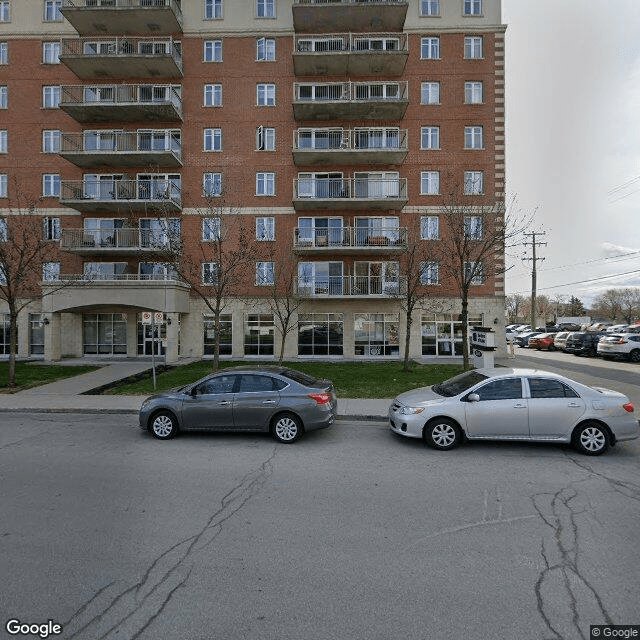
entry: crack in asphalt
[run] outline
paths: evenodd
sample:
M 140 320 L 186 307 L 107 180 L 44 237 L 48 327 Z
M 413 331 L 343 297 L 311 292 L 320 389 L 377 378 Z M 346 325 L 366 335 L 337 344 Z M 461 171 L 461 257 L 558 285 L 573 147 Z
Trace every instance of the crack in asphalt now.
M 273 472 L 273 462 L 278 450 L 276 444 L 270 456 L 255 469 L 251 470 L 231 489 L 221 499 L 220 506 L 207 520 L 198 532 L 175 543 L 154 558 L 140 579 L 134 584 L 127 586 L 113 582 L 101 588 L 75 612 L 63 626 L 67 640 L 76 638 L 102 640 L 137 640 L 163 611 L 175 593 L 185 586 L 199 554 L 214 542 L 223 529 L 223 525 L 245 506 L 247 502 L 259 492 Z

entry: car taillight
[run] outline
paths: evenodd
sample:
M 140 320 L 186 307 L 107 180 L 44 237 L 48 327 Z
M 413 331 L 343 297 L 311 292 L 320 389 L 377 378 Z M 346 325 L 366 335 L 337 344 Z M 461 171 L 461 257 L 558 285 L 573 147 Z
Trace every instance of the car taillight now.
M 621 339 L 616 343 L 619 344 L 626 344 L 627 342 L 626 340 L 622 339 Z
M 326 393 L 312 393 L 307 396 L 315 400 L 318 405 L 323 405 L 328 403 L 332 400 L 330 394 Z
M 629 403 L 624 404 L 623 407 L 627 412 L 632 413 L 634 412 L 634 407 L 633 403 L 629 402 Z

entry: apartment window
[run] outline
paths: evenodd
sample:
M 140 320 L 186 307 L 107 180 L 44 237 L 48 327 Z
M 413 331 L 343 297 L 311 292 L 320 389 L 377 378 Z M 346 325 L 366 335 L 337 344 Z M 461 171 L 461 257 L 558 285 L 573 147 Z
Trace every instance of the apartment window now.
M 275 0 L 256 0 L 256 16 L 259 18 L 276 18 Z
M 44 21 L 50 22 L 51 21 L 62 21 L 63 17 L 61 12 L 62 0 L 45 0 L 44 7 Z
M 0 42 L 0 65 L 7 65 L 8 63 L 8 43 L 6 42 Z
M 220 240 L 221 236 L 220 226 L 220 222 L 221 222 L 219 217 L 207 217 L 202 219 L 202 240 L 210 242 Z
M 60 86 L 43 86 L 43 108 L 58 108 L 60 100 L 61 92 Z
M 275 128 L 259 126 L 256 131 L 256 150 L 263 151 L 275 151 Z
M 440 82 L 433 82 L 421 82 L 421 104 L 440 104 Z
M 483 101 L 483 83 L 480 81 L 469 81 L 465 83 L 465 104 L 481 104 Z
M 205 0 L 205 19 L 218 19 L 222 18 L 222 12 L 223 4 L 222 0 Z
M 10 22 L 10 0 L 0 0 L 0 22 Z
M 439 284 L 439 263 L 435 261 L 426 261 L 421 264 L 420 277 L 420 283 L 423 285 L 435 285 Z
M 464 149 L 483 149 L 483 126 L 466 126 L 464 133 Z
M 477 16 L 482 14 L 482 0 L 464 0 L 463 5 L 463 14 L 466 16 Z
M 421 173 L 421 195 L 439 195 L 439 171 L 425 171 Z
M 0 153 L 7 153 L 8 149 L 8 131 L 6 130 L 0 130 Z
M 60 219 L 57 217 L 45 217 L 43 220 L 43 236 L 45 240 L 49 241 L 60 240 Z
M 271 172 L 258 172 L 256 175 L 256 195 L 263 196 L 271 196 L 275 195 L 275 173 Z
M 0 86 L 0 109 L 7 109 L 8 107 L 8 90 L 7 86 Z
M 255 282 L 257 286 L 266 286 L 274 284 L 274 262 L 256 262 L 256 278 Z
M 218 284 L 219 271 L 219 267 L 218 263 L 214 262 L 203 262 L 202 265 L 202 280 L 203 284 L 215 285 Z
M 222 130 L 219 128 L 208 128 L 204 130 L 204 151 L 222 151 Z
M 60 149 L 61 132 L 58 130 L 44 130 L 43 133 L 42 143 L 42 147 L 43 153 L 59 153 Z
M 271 83 L 267 84 L 261 83 L 257 85 L 257 106 L 275 106 L 276 102 L 275 101 L 276 85 Z
M 208 40 L 204 42 L 204 62 L 222 62 L 222 40 Z
M 466 238 L 474 240 L 481 240 L 483 235 L 483 220 L 482 216 L 465 216 L 464 221 L 464 234 Z
M 481 195 L 484 191 L 484 175 L 482 171 L 464 171 L 464 195 Z
M 422 216 L 421 219 L 421 239 L 426 240 L 434 240 L 439 239 L 439 216 Z
M 60 193 L 60 178 L 59 174 L 43 174 L 43 189 L 42 193 L 43 197 L 59 197 Z
M 440 137 L 439 139 L 440 128 L 436 126 L 427 126 L 421 128 L 421 148 L 425 150 L 434 150 L 440 148 Z
M 256 220 L 256 240 L 261 241 L 271 241 L 275 240 L 275 217 L 258 217 Z
M 478 59 L 483 57 L 483 40 L 482 36 L 469 36 L 464 38 L 464 57 L 468 59 Z
M 60 262 L 44 262 L 42 265 L 42 281 L 58 281 L 60 278 Z
M 7 220 L 3 218 L 0 218 L 0 241 L 5 243 L 8 239 L 8 233 Z
M 205 197 L 220 196 L 222 191 L 222 174 L 218 173 L 206 172 L 203 177 L 203 193 Z
M 277 58 L 275 52 L 276 42 L 274 38 L 259 38 L 257 41 L 257 54 L 256 61 L 273 61 Z
M 61 49 L 61 42 L 45 42 L 42 44 L 43 56 L 42 62 L 45 64 L 59 64 L 59 57 Z
M 440 0 L 421 0 L 420 5 L 420 16 L 436 16 L 440 15 Z
M 423 37 L 421 40 L 421 59 L 440 59 L 440 37 Z
M 7 174 L 0 174 L 0 198 L 7 198 L 8 196 L 8 187 L 7 189 L 8 182 L 8 178 Z
M 466 261 L 464 264 L 464 270 L 465 280 L 469 281 L 471 285 L 480 285 L 484 283 L 485 279 L 483 263 L 478 261 Z
M 218 107 L 222 106 L 222 84 L 204 84 L 204 106 L 209 107 Z

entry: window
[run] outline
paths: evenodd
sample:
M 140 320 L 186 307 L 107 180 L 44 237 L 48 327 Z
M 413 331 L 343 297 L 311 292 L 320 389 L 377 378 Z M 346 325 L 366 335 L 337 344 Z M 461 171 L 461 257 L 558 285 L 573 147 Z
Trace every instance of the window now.
M 209 107 L 218 107 L 222 106 L 222 84 L 204 84 L 204 106 Z
M 420 16 L 438 16 L 440 13 L 440 0 L 421 0 L 420 7 Z
M 7 153 L 8 149 L 8 131 L 6 130 L 0 130 L 0 153 Z
M 275 240 L 275 217 L 258 217 L 256 220 L 256 240 L 261 241 L 271 241 Z
M 0 86 L 0 109 L 7 109 L 8 107 L 8 90 L 7 86 Z
M 256 286 L 266 286 L 274 284 L 274 262 L 256 262 Z
M 421 239 L 426 240 L 434 240 L 439 239 L 439 216 L 422 216 L 421 219 Z
M 435 126 L 427 126 L 421 128 L 421 148 L 427 150 L 436 150 L 440 148 L 440 142 L 439 135 L 440 131 L 439 127 Z
M 208 217 L 202 219 L 202 241 L 218 241 L 221 237 L 221 221 L 219 217 Z
M 473 285 L 479 285 L 483 284 L 485 280 L 484 273 L 484 268 L 482 262 L 472 261 L 466 261 L 464 264 L 464 270 L 465 280 L 469 281 Z
M 421 82 L 421 104 L 440 104 L 440 82 L 434 82 L 430 81 L 428 82 Z
M 258 172 L 256 175 L 256 195 L 267 196 L 271 196 L 275 195 L 275 173 L 271 172 Z
M 0 42 L 0 65 L 4 65 L 8 64 L 8 43 L 6 42 Z
M 42 281 L 56 281 L 60 279 L 60 262 L 44 262 L 42 265 Z
M 257 106 L 275 106 L 276 102 L 275 101 L 276 85 L 271 83 L 267 84 L 261 83 L 257 85 Z
M 0 241 L 5 243 L 8 239 L 8 231 L 7 220 L 3 218 L 0 218 Z
M 482 0 L 464 0 L 463 7 L 463 14 L 466 16 L 471 16 L 469 15 L 477 16 L 482 14 Z
M 202 280 L 203 284 L 215 285 L 218 284 L 219 271 L 219 267 L 218 263 L 214 262 L 203 262 L 202 265 Z
M 440 59 L 440 37 L 422 37 L 421 40 L 421 59 Z
M 45 0 L 44 7 L 44 21 L 62 21 L 63 17 L 60 10 L 62 5 L 62 0 Z
M 7 174 L 0 174 L 0 198 L 4 198 L 8 197 L 8 191 L 7 187 L 8 183 L 8 178 Z
M 425 171 L 421 173 L 421 195 L 439 195 L 439 171 Z
M 464 133 L 464 149 L 483 149 L 483 126 L 466 126 Z
M 482 195 L 484 191 L 483 181 L 484 175 L 482 171 L 464 171 L 464 195 Z
M 45 217 L 43 220 L 43 236 L 46 241 L 60 240 L 60 219 L 56 217 Z
M 276 59 L 275 50 L 276 42 L 274 38 L 259 38 L 257 41 L 257 50 L 256 61 L 273 61 Z
M 557 380 L 542 378 L 528 378 L 528 382 L 531 394 L 531 398 L 563 398 L 568 397 L 573 398 L 580 397 L 575 391 L 561 381 Z
M 275 128 L 259 126 L 256 130 L 256 150 L 267 151 L 275 151 Z
M 233 375 L 219 375 L 215 377 L 208 379 L 197 385 L 195 392 L 198 395 L 214 395 L 228 393 L 232 393 L 236 383 L 237 376 Z
M 483 40 L 482 36 L 469 36 L 464 38 L 464 57 L 468 59 L 478 59 L 483 57 Z
M 60 149 L 61 132 L 58 130 L 43 130 L 43 136 L 42 149 L 44 153 L 58 153 Z
M 10 0 L 0 0 L 0 22 L 9 22 L 11 18 L 10 17 Z
M 58 42 L 43 42 L 42 46 L 43 54 L 42 62 L 45 64 L 59 64 L 59 57 L 61 49 L 61 44 L 58 40 Z
M 274 355 L 274 340 L 275 330 L 273 314 L 246 314 L 244 324 L 244 351 L 245 355 Z
M 277 381 L 268 376 L 251 374 L 245 374 L 240 376 L 240 380 L 238 389 L 238 393 L 260 393 L 276 391 L 277 390 L 273 383 L 277 384 L 281 381 Z
M 58 197 L 60 194 L 60 178 L 59 174 L 43 174 L 43 191 L 42 193 L 43 197 Z
M 219 320 L 219 330 L 220 334 L 219 347 L 219 351 L 220 355 L 232 355 L 232 314 L 221 314 Z M 203 329 L 204 327 L 204 355 L 214 355 L 215 349 L 215 340 L 216 336 L 215 327 L 215 319 L 211 316 L 204 316 Z
M 420 279 L 420 283 L 423 285 L 435 285 L 439 284 L 439 263 L 435 261 L 426 261 L 421 264 Z
M 313 313 L 309 314 L 298 314 L 298 355 L 317 355 L 322 356 L 343 354 L 343 333 L 344 313 Z
M 366 314 L 354 314 L 354 355 L 370 357 L 395 356 L 399 355 L 399 314 L 368 313 Z
M 480 397 L 480 401 L 503 400 L 522 399 L 522 384 L 520 378 L 508 378 L 504 379 L 495 380 L 486 384 L 475 391 Z
M 220 196 L 222 191 L 222 173 L 216 173 L 206 172 L 203 177 L 203 194 L 205 197 Z
M 256 0 L 256 16 L 259 18 L 275 18 L 275 0 Z
M 43 108 L 58 108 L 60 100 L 61 92 L 60 86 L 43 86 Z
M 205 19 L 218 19 L 222 18 L 222 0 L 205 0 Z
M 222 54 L 222 40 L 205 40 L 204 43 L 204 51 L 203 55 L 204 59 L 204 62 L 222 62 L 223 59 Z
M 464 233 L 465 237 L 474 240 L 481 240 L 483 235 L 483 220 L 482 216 L 465 216 L 464 221 Z
M 483 101 L 483 83 L 479 81 L 469 81 L 465 83 L 465 104 L 481 104 Z
M 220 128 L 208 128 L 204 130 L 204 151 L 222 151 L 222 132 Z

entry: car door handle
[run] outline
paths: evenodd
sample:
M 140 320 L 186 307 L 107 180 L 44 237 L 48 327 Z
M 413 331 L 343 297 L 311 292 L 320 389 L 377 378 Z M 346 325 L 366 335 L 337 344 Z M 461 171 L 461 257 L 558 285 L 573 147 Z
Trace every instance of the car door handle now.
M 581 406 L 580 404 L 576 403 L 570 403 L 566 406 L 573 408 L 580 408 Z
M 514 405 L 514 408 L 527 408 L 527 405 L 523 404 L 518 404 Z
M 221 405 L 229 405 L 232 403 L 229 401 L 219 401 L 218 404 Z
M 277 402 L 274 400 L 265 400 L 261 403 L 266 404 L 274 404 Z

